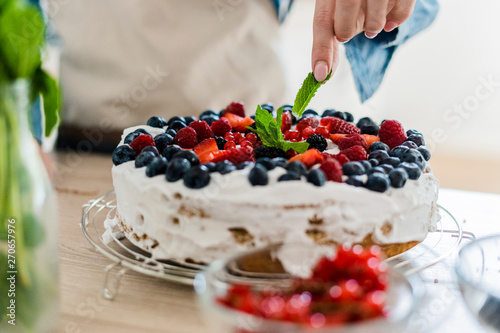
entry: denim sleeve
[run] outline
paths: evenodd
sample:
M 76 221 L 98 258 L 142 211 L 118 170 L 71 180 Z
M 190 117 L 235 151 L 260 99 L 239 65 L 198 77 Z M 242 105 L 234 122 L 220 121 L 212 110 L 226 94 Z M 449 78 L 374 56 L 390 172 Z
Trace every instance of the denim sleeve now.
M 417 0 L 414 11 L 411 17 L 399 27 L 391 32 L 383 32 L 373 39 L 368 39 L 362 33 L 356 36 L 345 44 L 345 52 L 351 66 L 357 90 L 361 100 L 363 102 L 370 98 L 379 87 L 392 57 L 398 46 L 402 44 L 410 38 L 430 25 L 434 20 L 439 9 L 439 5 L 437 0 Z

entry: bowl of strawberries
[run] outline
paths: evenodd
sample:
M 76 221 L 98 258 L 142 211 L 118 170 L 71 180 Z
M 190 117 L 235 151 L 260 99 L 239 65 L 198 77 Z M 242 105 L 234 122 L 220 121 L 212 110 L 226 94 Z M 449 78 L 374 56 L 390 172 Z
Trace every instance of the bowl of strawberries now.
M 419 306 L 423 293 L 423 285 L 417 276 L 407 277 L 386 264 L 382 253 L 379 247 L 364 248 L 358 245 L 333 247 L 290 243 L 274 245 L 269 247 L 248 252 L 215 262 L 195 279 L 195 287 L 207 319 L 207 325 L 211 326 L 211 331 L 247 333 L 286 332 L 403 332 L 411 316 Z

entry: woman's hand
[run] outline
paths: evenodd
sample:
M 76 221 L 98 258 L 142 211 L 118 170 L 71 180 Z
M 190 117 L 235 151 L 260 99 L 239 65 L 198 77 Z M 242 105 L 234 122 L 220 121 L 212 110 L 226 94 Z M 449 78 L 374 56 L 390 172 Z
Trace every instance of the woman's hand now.
M 408 19 L 413 11 L 416 0 L 316 0 L 313 29 L 312 67 L 316 80 L 323 81 L 331 70 L 335 71 L 338 64 L 338 44 L 347 42 L 356 35 L 364 31 L 367 38 L 374 38 L 383 30 L 388 32 L 394 30 Z

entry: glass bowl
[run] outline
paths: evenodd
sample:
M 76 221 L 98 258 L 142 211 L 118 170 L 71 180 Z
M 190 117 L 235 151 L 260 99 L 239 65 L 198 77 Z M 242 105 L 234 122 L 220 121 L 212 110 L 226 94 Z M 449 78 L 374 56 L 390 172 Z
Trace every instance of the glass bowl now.
M 225 296 L 231 285 L 238 284 L 250 285 L 252 289 L 261 290 L 268 288 L 285 291 L 290 288 L 293 277 L 307 277 L 310 273 L 313 266 L 319 258 L 332 253 L 332 247 L 291 243 L 284 245 L 280 244 L 239 254 L 213 263 L 203 272 L 196 277 L 194 285 L 199 297 L 200 302 L 211 331 L 218 332 L 258 333 L 283 332 L 310 332 L 321 333 L 325 332 L 346 333 L 364 332 L 381 333 L 402 332 L 408 323 L 410 317 L 417 309 L 422 299 L 424 291 L 423 283 L 416 274 L 408 278 L 394 269 L 389 268 L 389 287 L 387 291 L 387 317 L 367 320 L 351 324 L 313 328 L 309 325 L 267 319 L 242 312 L 218 303 L 217 298 Z M 249 269 L 245 264 L 249 258 L 254 262 L 259 262 L 270 269 L 265 272 L 259 269 Z M 285 268 L 285 272 L 277 268 L 279 266 Z M 280 265 L 276 265 L 278 256 Z
M 455 268 L 457 274 L 459 286 L 466 304 L 472 313 L 485 328 L 491 332 L 500 332 L 500 234 L 479 239 L 464 246 L 459 253 Z

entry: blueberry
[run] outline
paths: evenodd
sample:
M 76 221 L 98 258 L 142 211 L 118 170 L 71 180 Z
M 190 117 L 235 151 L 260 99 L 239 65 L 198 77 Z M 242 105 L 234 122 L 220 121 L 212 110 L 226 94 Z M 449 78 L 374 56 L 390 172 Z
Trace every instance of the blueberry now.
M 385 159 L 389 157 L 389 154 L 384 150 L 378 150 L 371 152 L 369 155 L 368 160 L 373 159 L 375 159 L 379 161 L 380 162 Z
M 358 175 L 355 175 L 350 177 L 346 180 L 346 184 L 357 187 L 361 187 L 364 186 L 364 182 L 362 177 Z
M 183 178 L 184 185 L 189 188 L 195 189 L 199 189 L 207 186 L 210 182 L 211 177 L 209 171 L 206 167 L 202 165 L 198 165 L 186 171 Z
M 264 103 L 266 104 L 261 104 L 261 108 L 269 112 L 270 113 L 272 113 L 274 109 L 274 106 L 273 105 L 269 103 Z
M 151 152 L 156 156 L 160 156 L 158 149 L 154 146 L 147 146 L 142 149 L 141 153 L 146 152 Z
M 222 109 L 215 117 L 217 118 L 218 117 L 219 119 L 224 116 L 225 112 L 225 109 Z
M 347 120 L 345 118 L 345 116 L 344 112 L 340 111 L 336 111 L 333 113 L 333 117 L 338 118 L 343 120 Z
M 140 133 L 135 131 L 126 135 L 124 141 L 125 144 L 130 144 L 134 139 L 140 135 Z
M 256 163 L 257 165 L 261 165 L 267 169 L 268 170 L 273 170 L 275 167 L 275 165 L 271 159 L 267 157 L 256 158 Z
M 278 178 L 278 182 L 287 181 L 292 181 L 301 180 L 301 176 L 294 172 L 288 172 L 282 175 Z
M 277 157 L 272 159 L 273 162 L 276 167 L 281 167 L 286 168 L 286 167 L 288 163 L 287 159 L 286 159 L 282 157 Z
M 426 163 L 424 158 L 420 152 L 416 149 L 410 149 L 401 157 L 401 161 L 404 162 L 414 163 L 418 165 L 421 170 L 424 170 Z
M 353 117 L 352 113 L 345 111 L 344 113 L 345 121 L 350 122 L 350 123 L 354 122 L 354 115 Z
M 365 125 L 376 125 L 374 121 L 370 118 L 368 117 L 364 117 L 360 119 L 359 119 L 356 125 L 359 129 L 360 128 Z
M 366 172 L 372 168 L 373 167 L 370 161 L 366 160 L 362 160 L 360 161 L 359 161 L 363 166 L 364 167 Z M 377 162 L 377 166 L 378 165 L 378 161 L 376 159 L 375 161 Z
M 175 137 L 177 133 L 177 131 L 173 129 L 167 129 L 165 133 L 170 135 L 175 138 Z
M 196 118 L 191 116 L 186 116 L 188 117 L 184 117 L 184 120 L 187 126 L 188 126 L 194 121 L 196 121 Z
M 254 162 L 246 161 L 247 162 L 240 163 L 237 167 L 238 170 L 242 170 L 248 167 L 252 167 L 256 164 Z
M 268 184 L 268 178 L 267 169 L 264 167 L 260 165 L 256 165 L 250 172 L 248 177 L 250 182 L 253 186 L 264 186 Z
M 388 145 L 380 141 L 378 141 L 373 143 L 372 143 L 369 148 L 370 153 L 371 152 L 379 150 L 383 150 L 387 152 L 388 154 L 390 151 L 390 149 Z
M 172 129 L 176 131 L 177 132 L 181 129 L 187 126 L 185 122 L 177 120 L 170 123 L 168 129 Z
M 152 137 L 151 133 L 145 129 L 141 128 L 136 129 L 134 132 L 141 133 L 139 134 L 144 134 L 148 135 Z
M 202 118 L 200 118 L 200 120 L 205 121 L 206 121 L 209 126 L 210 126 L 216 121 L 220 119 L 218 116 L 206 116 Z
M 166 172 L 167 164 L 167 159 L 164 157 L 155 157 L 148 165 L 146 169 L 146 175 L 149 177 L 153 177 L 157 175 L 163 174 Z
M 357 175 L 361 175 L 366 173 L 366 170 L 363 165 L 359 162 L 347 162 L 342 166 L 343 174 L 347 176 Z
M 167 124 L 166 120 L 164 118 L 155 116 L 150 118 L 149 118 L 147 122 L 147 125 L 152 127 L 161 128 L 165 127 Z
M 172 144 L 173 144 L 174 140 L 174 136 L 173 138 L 170 134 L 164 133 L 162 133 L 155 136 L 154 139 L 155 144 L 159 151 L 163 151 L 166 147 Z
M 407 141 L 409 141 L 414 142 L 417 146 L 421 146 L 425 145 L 425 142 L 423 136 L 414 134 L 413 134 L 409 136 L 408 135 Z
M 394 157 L 401 158 L 409 149 L 408 147 L 404 146 L 400 145 L 402 146 L 397 146 L 392 149 L 389 153 L 389 156 Z
M 400 159 L 396 157 L 389 157 L 385 159 L 380 162 L 384 165 L 389 165 L 395 168 L 396 167 L 401 163 Z
M 155 154 L 149 151 L 144 152 L 144 151 L 140 153 L 135 160 L 135 166 L 136 168 L 140 168 L 146 166 L 156 157 Z
M 405 169 L 408 174 L 409 178 L 410 179 L 414 180 L 418 180 L 421 174 L 421 170 L 417 164 L 415 163 L 404 162 L 400 164 L 399 167 Z
M 423 136 L 422 133 L 419 132 L 419 131 L 412 129 L 411 129 L 406 132 L 406 133 L 408 137 L 412 135 L 416 135 Z
M 207 110 L 203 112 L 202 112 L 199 117 L 200 119 L 205 117 L 212 116 L 218 116 L 218 115 L 215 111 L 211 110 Z
M 172 160 L 173 156 L 177 153 L 183 150 L 182 149 L 180 146 L 176 145 L 172 145 L 167 147 L 162 151 L 162 156 L 164 156 L 168 161 Z
M 174 122 L 179 121 L 185 124 L 185 121 L 183 117 L 175 116 L 171 118 L 170 118 L 167 123 L 168 126 L 170 127 Z
M 395 168 L 391 165 L 387 164 L 383 164 L 381 165 L 377 168 L 381 168 L 384 169 L 385 173 L 388 173 L 394 169 Z
M 369 159 L 368 162 L 372 165 L 370 166 L 375 167 L 379 165 L 381 163 L 376 159 Z
M 315 116 L 309 113 L 308 114 L 304 114 L 298 119 L 298 123 L 299 122 L 304 119 L 315 117 Z
M 292 125 L 296 125 L 298 124 L 298 120 L 294 114 L 292 112 Z
M 220 173 L 221 174 L 227 174 L 235 170 L 236 170 L 236 168 L 233 163 L 232 163 L 229 161 L 221 161 L 216 164 L 216 171 Z
M 207 168 L 210 173 L 215 172 L 216 170 L 216 164 L 212 162 L 209 162 L 201 164 L 203 166 Z
M 292 161 L 294 162 L 290 162 L 286 167 L 286 170 L 290 172 L 294 172 L 300 175 L 304 175 L 305 176 L 307 175 L 307 171 L 305 166 L 302 162 L 298 161 Z
M 192 166 L 197 166 L 200 164 L 198 156 L 193 151 L 187 150 L 178 152 L 177 153 L 173 155 L 172 159 L 179 158 L 185 158 L 190 162 Z
M 368 179 L 365 186 L 369 189 L 373 191 L 381 192 L 385 192 L 390 186 L 390 182 L 388 176 L 384 174 L 379 173 L 375 173 L 368 176 Z
M 388 174 L 390 180 L 391 186 L 395 188 L 402 188 L 405 184 L 408 178 L 408 174 L 405 169 L 401 168 L 397 168 L 393 170 Z
M 335 109 L 325 109 L 321 117 L 333 117 L 333 116 L 336 111 Z
M 293 105 L 288 104 L 284 104 L 282 107 L 284 112 L 287 111 L 292 112 L 293 106 Z
M 431 157 L 431 152 L 430 154 L 429 150 L 424 147 L 418 147 L 417 149 L 422 155 L 426 161 L 429 161 Z
M 368 173 L 370 175 L 376 173 L 381 173 L 385 174 L 386 172 L 385 168 L 382 167 L 382 166 L 379 166 L 375 167 L 369 170 Z
M 185 173 L 189 170 L 191 169 L 191 164 L 187 159 L 183 158 L 178 158 L 173 160 L 168 163 L 166 173 L 166 177 L 167 181 L 172 182 L 178 181 L 179 180 L 183 178 Z
M 376 135 L 378 135 L 379 129 L 380 129 L 379 126 L 378 126 L 374 124 L 369 124 L 367 125 L 362 125 L 360 128 L 361 134 Z
M 418 147 L 419 146 L 415 143 L 411 141 L 406 141 L 401 145 L 404 146 L 405 146 L 411 149 L 417 149 Z
M 318 116 L 318 114 L 315 110 L 311 109 L 308 109 L 304 111 L 302 115 L 304 116 L 305 115 L 309 115 L 307 114 L 314 116 Z
M 326 177 L 323 171 L 319 169 L 314 169 L 310 171 L 307 176 L 307 180 L 308 182 L 313 184 L 316 186 L 323 186 L 326 182 Z
M 219 150 L 224 150 L 224 147 L 227 142 L 227 140 L 226 140 L 222 137 L 215 137 L 215 138 L 217 145 L 217 146 Z
M 135 151 L 129 146 L 127 145 L 122 145 L 117 147 L 114 151 L 112 155 L 112 160 L 114 164 L 115 165 L 119 165 L 121 164 L 135 159 L 136 157 Z

